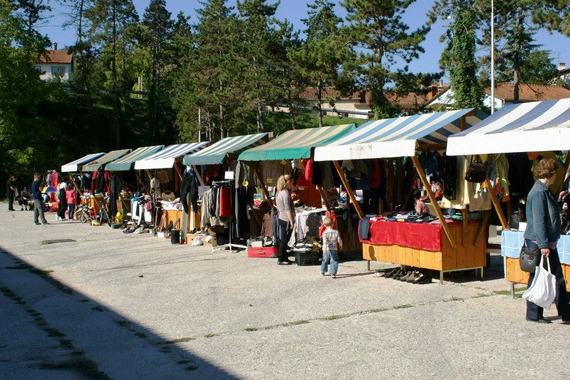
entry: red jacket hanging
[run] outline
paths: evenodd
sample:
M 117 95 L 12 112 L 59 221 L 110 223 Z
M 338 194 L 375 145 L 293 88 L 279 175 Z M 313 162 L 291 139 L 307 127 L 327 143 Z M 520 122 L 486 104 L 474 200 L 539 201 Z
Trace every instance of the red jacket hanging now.
M 220 209 L 219 216 L 223 218 L 224 217 L 228 217 L 232 216 L 231 192 L 230 188 L 226 186 L 225 186 L 220 187 L 219 199 L 220 205 Z

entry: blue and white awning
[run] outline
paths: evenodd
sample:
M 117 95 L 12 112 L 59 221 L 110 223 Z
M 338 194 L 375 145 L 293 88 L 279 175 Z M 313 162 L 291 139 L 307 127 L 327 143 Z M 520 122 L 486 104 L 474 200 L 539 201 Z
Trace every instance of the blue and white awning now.
M 570 99 L 561 99 L 510 105 L 504 107 L 491 116 L 466 131 L 452 135 L 448 140 L 447 155 L 467 155 L 543 151 L 570 150 Z
M 185 156 L 183 162 L 186 165 L 209 165 L 222 164 L 228 154 L 239 152 L 249 147 L 263 144 L 261 140 L 268 136 L 268 133 L 260 133 L 258 134 L 247 135 L 232 137 L 227 137 L 208 147 L 196 153 Z
M 472 125 L 480 120 L 472 109 L 462 109 L 453 111 L 439 112 L 371 121 L 359 127 L 354 131 L 328 145 L 316 148 L 315 153 L 315 161 L 323 161 L 401 157 L 415 155 L 416 143 L 419 141 L 424 143 L 441 145 L 445 144 L 449 136 L 462 130 L 460 119 L 465 116 L 465 126 Z
M 61 172 L 65 173 L 68 172 L 79 172 L 82 168 L 82 166 L 97 159 L 105 154 L 106 153 L 92 153 L 94 154 L 89 154 L 69 163 L 62 165 L 61 170 Z
M 202 149 L 210 143 L 208 142 L 202 142 L 198 143 L 192 143 L 171 145 L 156 153 L 141 160 L 135 161 L 135 169 L 139 170 L 146 169 L 163 169 L 172 168 L 177 159 L 181 159 L 184 155 L 196 152 Z

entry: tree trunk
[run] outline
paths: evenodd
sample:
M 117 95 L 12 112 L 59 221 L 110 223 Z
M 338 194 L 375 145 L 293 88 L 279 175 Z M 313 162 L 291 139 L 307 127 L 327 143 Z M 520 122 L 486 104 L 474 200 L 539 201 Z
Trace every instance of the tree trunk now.
M 322 82 L 323 81 L 319 80 L 317 90 L 317 96 L 318 106 L 317 104 L 318 110 L 318 115 L 319 127 L 323 127 L 323 120 L 322 101 L 322 91 L 323 87 Z
M 117 25 L 116 8 L 116 4 L 115 0 L 113 0 L 111 5 L 112 9 L 112 63 L 111 61 L 112 69 L 112 87 L 113 109 L 113 116 L 112 118 L 115 131 L 115 142 L 117 150 L 120 146 L 120 126 L 119 119 L 120 105 L 120 101 L 118 96 L 117 85 L 117 75 L 116 60 L 117 46 L 116 48 L 117 40 Z
M 524 26 L 526 10 L 518 8 L 517 13 L 516 28 L 517 34 L 516 41 L 517 41 L 515 53 L 513 61 L 513 102 L 518 103 L 520 99 L 520 92 L 521 70 L 523 44 L 522 40 L 524 37 Z
M 262 132 L 264 130 L 263 113 L 263 109 L 261 102 L 258 102 L 257 105 L 257 129 L 258 133 Z

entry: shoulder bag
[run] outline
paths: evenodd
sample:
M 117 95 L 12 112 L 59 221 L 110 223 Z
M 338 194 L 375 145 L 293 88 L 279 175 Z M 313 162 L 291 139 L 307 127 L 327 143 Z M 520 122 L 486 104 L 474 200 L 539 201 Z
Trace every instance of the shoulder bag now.
M 539 263 L 541 254 L 540 248 L 536 247 L 534 248 L 530 248 L 524 245 L 521 249 L 519 260 L 520 265 L 520 269 L 525 272 L 531 273 L 535 273 L 536 268 Z

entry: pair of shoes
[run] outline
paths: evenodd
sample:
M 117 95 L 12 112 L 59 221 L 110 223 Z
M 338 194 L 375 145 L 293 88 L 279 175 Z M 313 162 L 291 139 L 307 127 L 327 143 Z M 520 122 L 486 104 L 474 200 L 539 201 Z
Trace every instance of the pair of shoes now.
M 400 270 L 400 268 L 398 267 L 389 270 L 383 273 L 383 275 L 385 278 L 389 278 L 395 274 L 396 272 Z
M 332 277 L 332 279 L 336 279 L 337 278 L 336 274 L 333 274 Z
M 35 225 L 39 225 L 42 223 L 36 222 L 34 222 Z
M 432 278 L 428 275 L 421 273 L 420 274 L 420 275 L 414 279 L 413 283 L 416 284 L 428 284 L 432 282 Z
M 389 278 L 395 278 L 393 279 L 400 277 L 404 272 L 404 270 L 403 269 L 399 267 L 400 268 L 396 268 L 390 272 L 384 277 Z
M 50 223 L 46 221 L 45 221 L 40 224 L 44 225 L 49 225 Z
M 326 274 L 322 272 L 321 273 L 322 276 L 326 276 Z
M 550 320 L 546 320 L 548 319 L 541 318 L 537 320 L 532 320 L 527 318 L 527 321 L 536 323 L 545 324 L 550 324 L 553 322 Z

